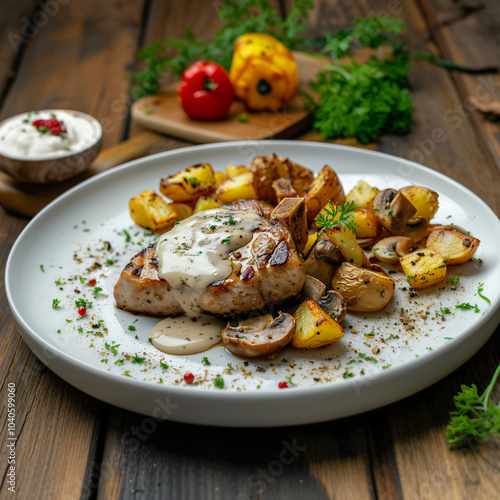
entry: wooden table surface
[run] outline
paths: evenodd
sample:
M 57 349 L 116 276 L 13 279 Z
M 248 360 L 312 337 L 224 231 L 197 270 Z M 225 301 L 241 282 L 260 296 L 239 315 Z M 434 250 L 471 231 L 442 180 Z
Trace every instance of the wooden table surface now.
M 3 281 L 5 263 L 12 244 L 29 220 L 0 209 L 0 310 L 2 459 L 0 463 L 2 498 L 43 499 L 283 499 L 420 499 L 499 498 L 500 444 L 495 438 L 467 451 L 451 451 L 444 438 L 453 396 L 462 384 L 476 383 L 481 390 L 487 385 L 500 359 L 500 338 L 497 334 L 461 368 L 426 390 L 391 405 L 361 415 L 320 424 L 274 429 L 215 429 L 165 421 L 152 430 L 143 416 L 105 404 L 73 388 L 48 370 L 30 351 L 20 336 L 8 307 Z M 3 0 L 0 21 L 0 119 L 31 109 L 56 108 L 78 109 L 99 118 L 104 128 L 104 147 L 110 147 L 138 132 L 130 126 L 128 90 L 138 48 L 159 37 L 179 37 L 186 26 L 207 37 L 220 26 L 216 1 L 108 0 L 65 1 Z M 467 186 L 500 215 L 500 125 L 487 121 L 470 106 L 470 97 L 500 99 L 500 77 L 471 77 L 444 71 L 423 61 L 412 61 L 411 80 L 416 122 L 408 137 L 383 136 L 378 143 L 378 150 L 411 159 L 443 173 Z M 354 19 L 373 13 L 389 13 L 400 16 L 407 25 L 404 35 L 412 50 L 431 50 L 460 64 L 498 66 L 500 58 L 500 4 L 493 0 L 333 0 L 318 2 L 309 20 L 311 36 L 352 25 Z M 7 383 L 16 384 L 16 495 L 7 490 Z M 300 450 L 292 464 L 275 467 L 286 442 Z M 172 138 L 162 138 L 151 147 L 150 152 L 181 147 L 187 144 Z M 286 13 L 290 2 L 282 1 L 276 6 Z M 500 392 L 498 384 L 492 396 L 498 401 Z

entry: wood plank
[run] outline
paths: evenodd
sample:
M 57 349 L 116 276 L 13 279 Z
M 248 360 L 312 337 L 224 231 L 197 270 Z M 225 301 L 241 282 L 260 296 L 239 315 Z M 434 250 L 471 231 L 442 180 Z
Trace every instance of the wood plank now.
M 494 0 L 485 0 L 471 8 L 466 1 L 439 0 L 435 1 L 419 0 L 430 26 L 432 35 L 435 40 L 441 56 L 464 66 L 477 67 L 499 66 L 500 42 L 498 35 L 498 21 L 500 17 L 500 4 Z M 482 103 L 490 101 L 500 101 L 500 75 L 491 75 L 473 76 L 453 71 L 452 76 L 461 96 L 462 113 L 469 115 L 475 127 L 478 141 L 493 159 L 499 169 L 500 167 L 500 129 L 498 124 L 487 120 L 484 115 L 473 107 L 471 100 L 473 96 Z
M 3 43 L 0 44 L 0 106 L 2 97 L 7 90 L 7 86 L 15 71 L 14 65 L 18 59 L 22 54 L 32 35 L 30 28 L 29 23 L 37 9 L 37 4 L 36 0 L 7 0 L 2 3 L 2 15 L 0 18 L 0 31 Z
M 60 8 L 54 17 L 47 16 L 47 21 L 27 47 L 16 77 L 16 81 L 3 105 L 0 115 L 1 119 L 31 109 L 57 108 L 76 109 L 93 115 L 102 123 L 104 133 L 103 148 L 116 144 L 121 137 L 123 121 L 126 116 L 130 100 L 128 95 L 129 81 L 126 77 L 130 76 L 138 43 L 140 23 L 144 1 L 131 2 L 118 0 L 113 2 L 65 2 Z

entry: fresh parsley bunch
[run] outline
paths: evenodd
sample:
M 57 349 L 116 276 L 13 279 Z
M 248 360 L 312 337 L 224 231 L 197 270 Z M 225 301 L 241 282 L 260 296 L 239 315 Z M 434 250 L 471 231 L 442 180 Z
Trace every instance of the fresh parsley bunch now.
M 361 143 L 369 143 L 383 133 L 405 134 L 409 131 L 413 116 L 413 108 L 408 87 L 409 59 L 410 55 L 405 45 L 396 41 L 385 32 L 398 33 L 404 26 L 401 20 L 384 16 L 373 16 L 363 20 L 357 19 L 353 30 L 342 30 L 335 35 L 325 34 L 326 43 L 323 52 L 330 56 L 336 63 L 317 75 L 316 81 L 311 82 L 311 87 L 319 96 L 315 114 L 314 126 L 325 138 L 354 137 Z M 382 45 L 390 45 L 393 50 L 389 53 L 379 50 L 377 57 L 373 56 L 365 64 L 359 65 L 353 59 L 348 63 L 341 63 L 340 58 L 351 55 L 355 47 L 364 48 L 381 49 Z

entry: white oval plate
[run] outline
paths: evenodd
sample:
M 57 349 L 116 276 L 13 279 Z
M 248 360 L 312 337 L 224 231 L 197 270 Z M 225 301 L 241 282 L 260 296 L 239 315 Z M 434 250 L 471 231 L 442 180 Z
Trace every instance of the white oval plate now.
M 500 265 L 497 250 L 500 221 L 487 205 L 464 187 L 441 174 L 408 161 L 367 150 L 323 144 L 291 141 L 254 141 L 197 146 L 164 153 L 134 161 L 90 179 L 58 198 L 33 219 L 14 244 L 6 267 L 6 288 L 10 307 L 24 340 L 41 361 L 70 384 L 97 398 L 120 407 L 160 419 L 221 426 L 277 426 L 310 423 L 348 416 L 397 401 L 434 383 L 468 360 L 487 340 L 500 322 Z M 382 189 L 389 187 L 399 188 L 414 183 L 430 187 L 440 193 L 440 207 L 435 222 L 453 223 L 469 229 L 482 242 L 473 261 L 448 270 L 448 280 L 411 297 L 406 280 L 398 270 L 395 296 L 384 312 L 351 314 L 344 320 L 345 336 L 331 347 L 307 351 L 287 348 L 274 359 L 243 360 L 232 355 L 219 345 L 202 354 L 177 357 L 159 352 L 148 342 L 148 333 L 157 320 L 131 315 L 115 308 L 111 292 L 122 268 L 141 247 L 154 239 L 132 223 L 128 213 L 128 199 L 145 189 L 157 189 L 160 178 L 193 164 L 208 162 L 219 171 L 229 164 L 249 164 L 253 157 L 274 152 L 288 156 L 294 161 L 317 171 L 327 163 L 338 172 L 347 193 L 360 178 Z M 86 318 L 80 319 L 74 302 L 81 297 L 94 302 Z M 92 298 L 92 288 L 85 284 L 90 278 L 95 278 L 104 295 Z M 479 311 L 455 309 L 458 303 L 477 304 Z M 195 384 L 187 385 L 182 379 L 187 370 L 195 374 Z M 461 276 L 457 290 L 451 290 L 450 276 Z M 224 389 L 213 386 L 217 375 L 224 379 Z M 291 380 L 289 389 L 278 389 L 279 381 Z M 478 287 L 491 303 L 478 296 Z M 206 355 L 211 365 L 201 362 Z M 113 249 L 105 249 L 108 241 Z

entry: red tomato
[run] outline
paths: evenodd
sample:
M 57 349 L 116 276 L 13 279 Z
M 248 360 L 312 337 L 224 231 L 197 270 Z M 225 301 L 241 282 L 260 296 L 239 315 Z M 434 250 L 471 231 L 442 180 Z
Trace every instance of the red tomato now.
M 281 389 L 288 388 L 288 383 L 286 382 L 279 382 L 278 387 Z
M 178 94 L 181 99 L 181 106 L 190 119 L 207 121 L 220 119 L 226 115 L 234 99 L 234 89 L 227 72 L 224 68 L 213 62 L 205 61 L 198 61 L 184 71 L 182 76 L 182 80 L 178 85 Z
M 192 384 L 194 380 L 194 375 L 190 372 L 186 372 L 185 376 L 184 374 L 184 379 L 187 384 Z

